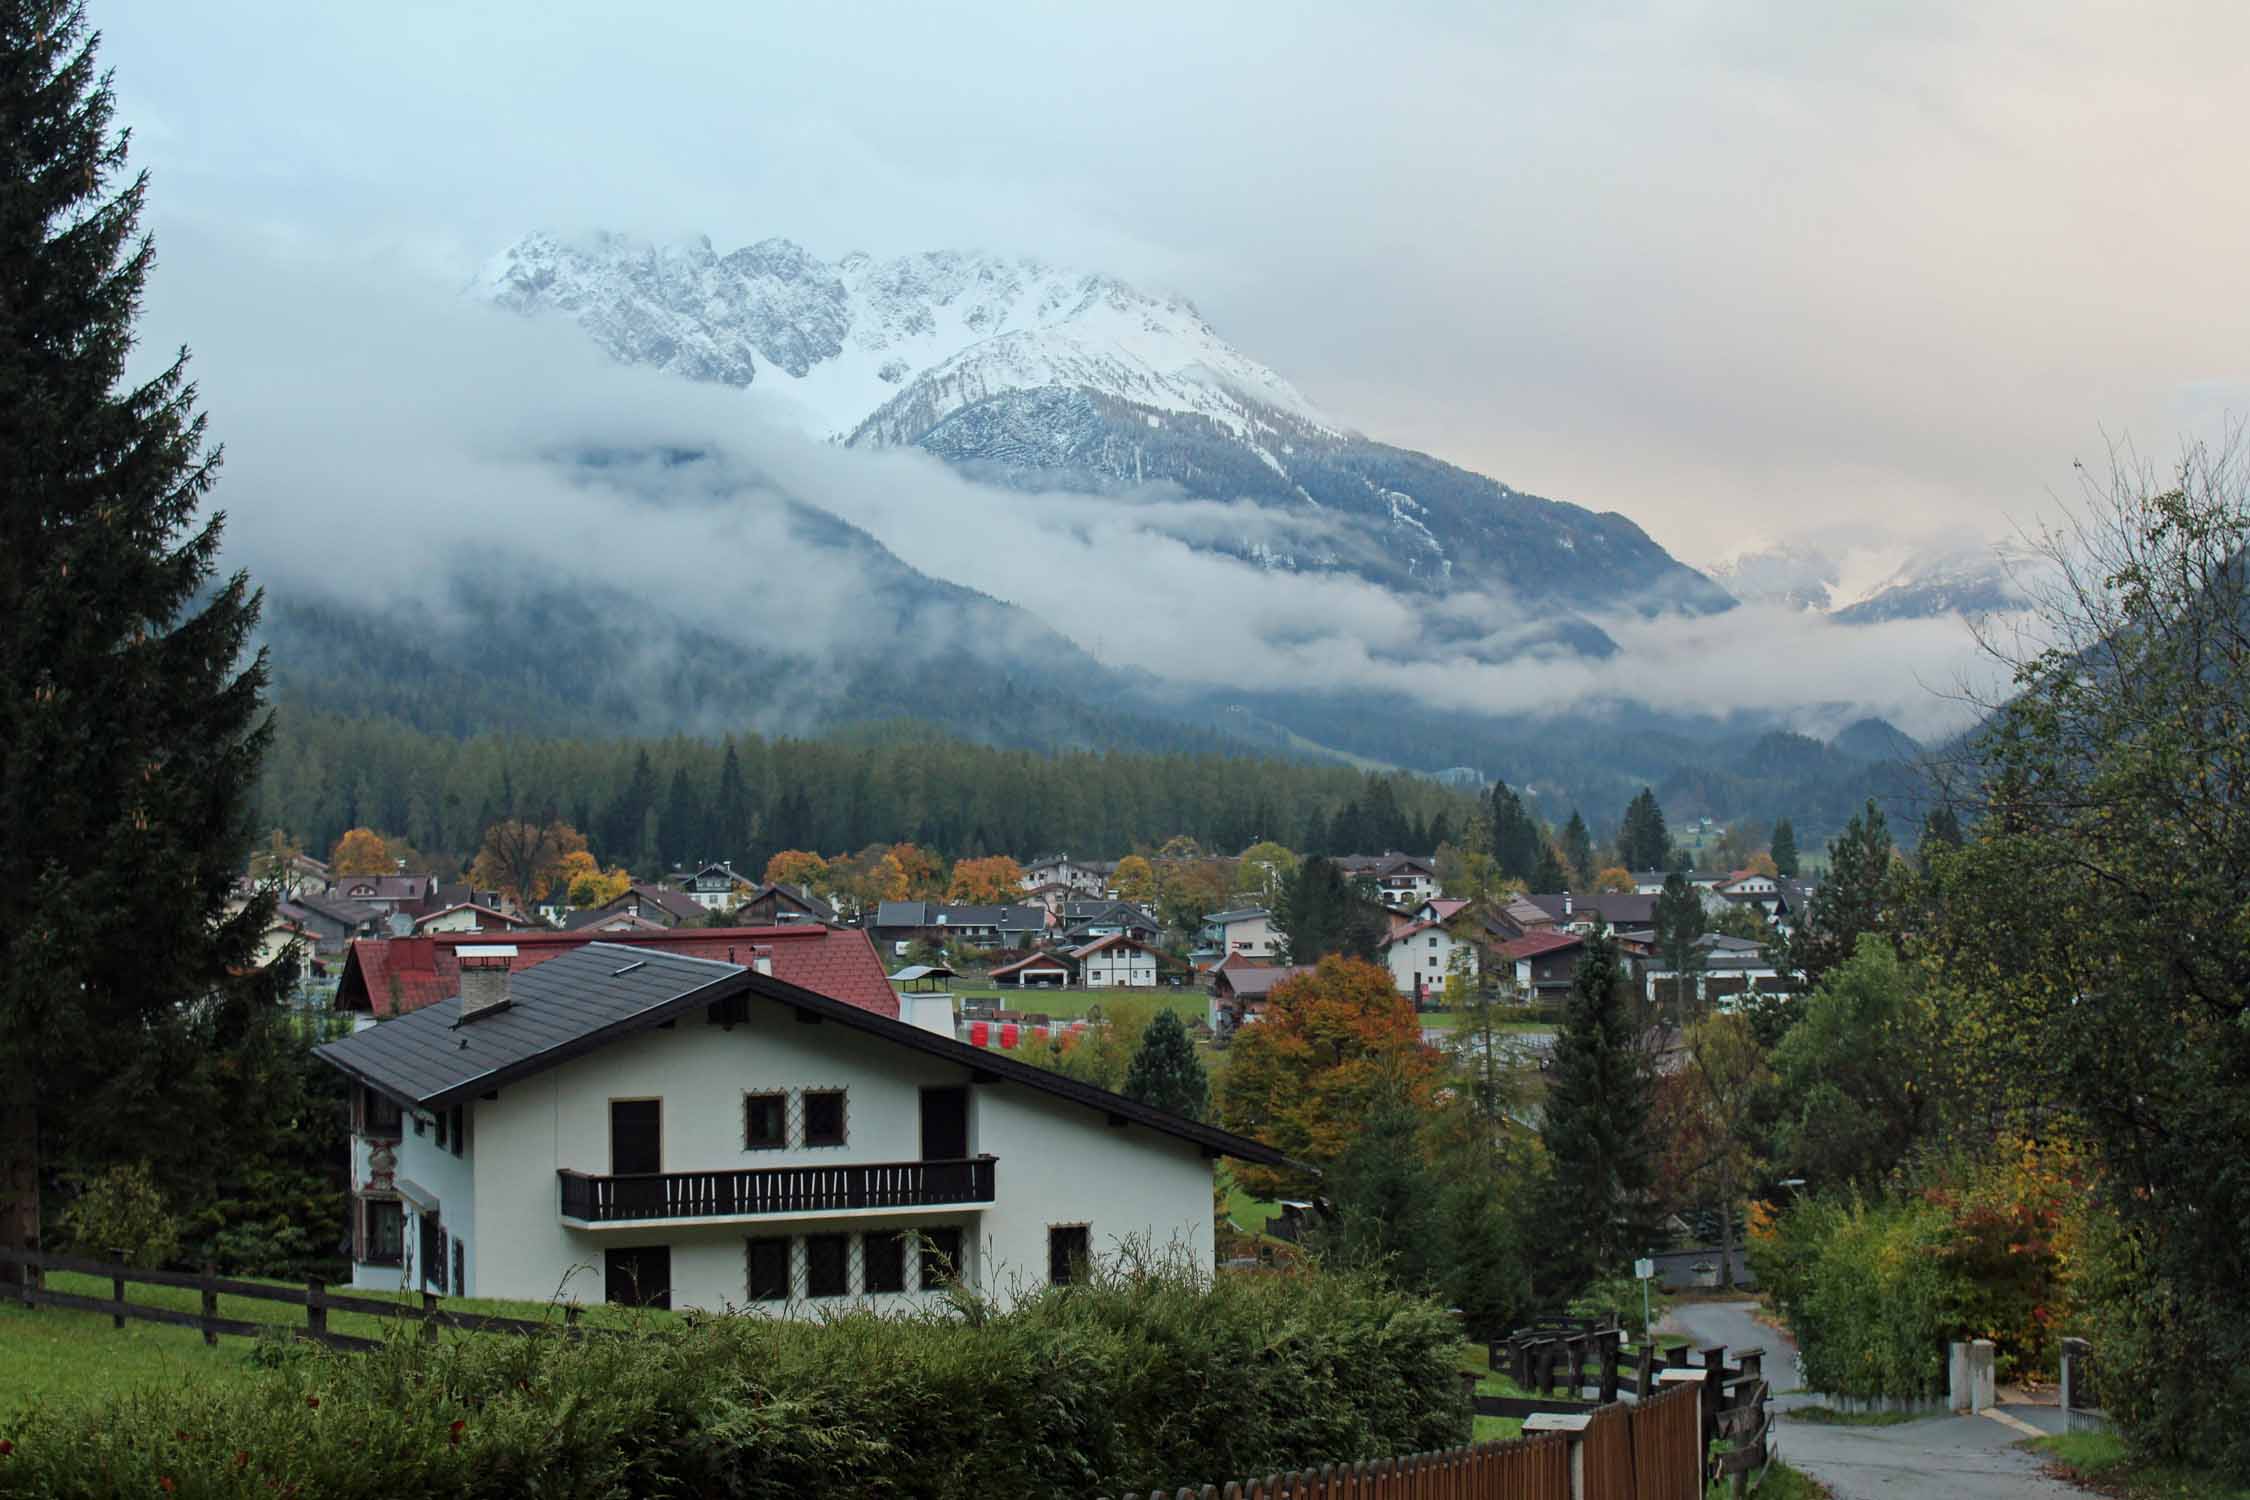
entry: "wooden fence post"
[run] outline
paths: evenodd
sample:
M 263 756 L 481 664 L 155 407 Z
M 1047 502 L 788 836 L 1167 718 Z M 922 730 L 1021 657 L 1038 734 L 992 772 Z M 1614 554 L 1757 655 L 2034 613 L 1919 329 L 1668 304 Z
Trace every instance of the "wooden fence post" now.
M 1613 1330 L 1601 1336 L 1599 1400 L 1605 1405 L 1613 1403 L 1618 1399 L 1620 1383 L 1620 1363 L 1622 1332 Z
M 324 1281 L 319 1278 L 308 1278 L 306 1284 L 306 1300 L 307 1334 L 313 1339 L 323 1341 L 328 1331 Z
M 426 1289 L 421 1292 L 423 1318 L 422 1323 L 422 1336 L 425 1342 L 433 1342 L 437 1340 L 438 1329 L 434 1315 L 437 1309 L 439 1299 L 436 1294 Z
M 1644 1330 L 1643 1340 L 1636 1352 L 1635 1392 L 1637 1397 L 1644 1400 L 1654 1395 L 1657 1349 Z
M 1706 1452 L 1717 1435 L 1718 1414 L 1725 1408 L 1727 1395 L 1725 1360 L 1726 1346 L 1714 1345 L 1701 1350 L 1706 1390 L 1702 1405 L 1703 1421 L 1703 1445 Z
M 122 1248 L 111 1248 L 110 1255 L 116 1270 L 113 1275 L 113 1299 L 122 1310 L 126 1300 L 126 1278 L 124 1271 L 127 1251 Z M 120 1310 L 113 1314 L 113 1328 L 122 1332 L 126 1324 L 125 1314 Z
M 216 1279 L 216 1265 L 206 1261 L 200 1270 L 205 1283 L 201 1290 L 202 1335 L 206 1345 L 216 1347 L 218 1340 L 218 1332 L 215 1326 L 218 1312 L 218 1292 L 210 1283 Z

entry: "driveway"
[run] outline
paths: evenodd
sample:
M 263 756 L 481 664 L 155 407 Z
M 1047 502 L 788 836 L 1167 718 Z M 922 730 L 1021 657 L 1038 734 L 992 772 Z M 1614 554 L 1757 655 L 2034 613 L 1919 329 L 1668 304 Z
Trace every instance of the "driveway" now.
M 2049 1412 L 1998 1407 L 2001 1418 L 1938 1414 L 1908 1423 L 1878 1427 L 1832 1426 L 1793 1422 L 1783 1415 L 1775 1431 L 1778 1450 L 1789 1463 L 1830 1486 L 1839 1500 L 2083 1500 L 2085 1492 L 2042 1474 L 2039 1460 L 2013 1446 L 2028 1435 L 2022 1424 L 2045 1425 Z M 1758 1346 L 1766 1351 L 1764 1365 L 1778 1411 L 1819 1403 L 1819 1396 L 1802 1390 L 1794 1344 L 1785 1333 L 1753 1320 L 1754 1302 L 1681 1304 L 1660 1322 L 1658 1331 L 1684 1334 L 1698 1345 L 1725 1344 L 1731 1351 Z

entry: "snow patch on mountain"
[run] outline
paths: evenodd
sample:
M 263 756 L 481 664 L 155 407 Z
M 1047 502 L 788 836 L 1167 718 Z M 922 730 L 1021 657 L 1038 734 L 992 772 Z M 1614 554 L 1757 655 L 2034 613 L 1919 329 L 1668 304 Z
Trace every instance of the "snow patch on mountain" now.
M 784 397 L 820 435 L 870 445 L 910 443 L 945 417 L 1001 392 L 1052 386 L 1080 386 L 1159 412 L 1201 415 L 1246 438 L 1267 424 L 1256 413 L 1268 408 L 1327 433 L 1340 433 L 1287 380 L 1228 345 L 1183 297 L 1144 293 L 1115 278 L 1052 266 L 1034 258 L 940 251 L 880 260 L 858 252 L 829 263 L 778 237 L 721 255 L 706 237 L 664 246 L 609 232 L 574 238 L 535 232 L 494 257 L 472 282 L 472 292 L 504 308 L 569 316 L 617 360 Z

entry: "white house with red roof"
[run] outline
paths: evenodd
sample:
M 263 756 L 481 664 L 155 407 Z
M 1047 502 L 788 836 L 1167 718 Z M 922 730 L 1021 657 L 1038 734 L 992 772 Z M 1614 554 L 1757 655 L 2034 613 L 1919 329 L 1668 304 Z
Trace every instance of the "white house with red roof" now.
M 1089 988 L 1110 987 L 1153 988 L 1158 982 L 1159 963 L 1156 950 L 1143 940 L 1128 933 L 1116 933 L 1098 939 L 1071 951 L 1070 956 L 1078 964 L 1083 983 Z
M 1479 972 L 1480 957 L 1476 943 L 1449 930 L 1443 919 L 1431 914 L 1393 930 L 1378 950 L 1400 993 L 1415 999 L 1418 1004 L 1432 1003 L 1441 998 L 1448 976 L 1458 963 L 1465 978 L 1473 982 Z M 1423 911 L 1430 912 L 1434 903 L 1424 902 Z

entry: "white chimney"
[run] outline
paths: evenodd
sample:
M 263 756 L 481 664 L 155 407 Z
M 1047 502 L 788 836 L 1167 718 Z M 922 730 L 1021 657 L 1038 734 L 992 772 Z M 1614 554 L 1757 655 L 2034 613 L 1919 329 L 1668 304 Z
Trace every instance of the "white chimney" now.
M 1573 914 L 1573 901 L 1571 893 L 1566 889 L 1563 893 L 1563 913 L 1566 918 Z
M 752 949 L 752 967 L 756 973 L 770 977 L 773 973 L 772 950 L 770 946 L 760 945 Z
M 940 991 L 904 994 L 900 998 L 902 1009 L 901 1019 L 918 1028 L 949 1038 L 957 1037 L 953 995 Z
M 463 1023 L 506 1007 L 510 1002 L 509 975 L 518 948 L 513 945 L 475 945 L 458 948 L 462 1007 L 459 1021 Z

